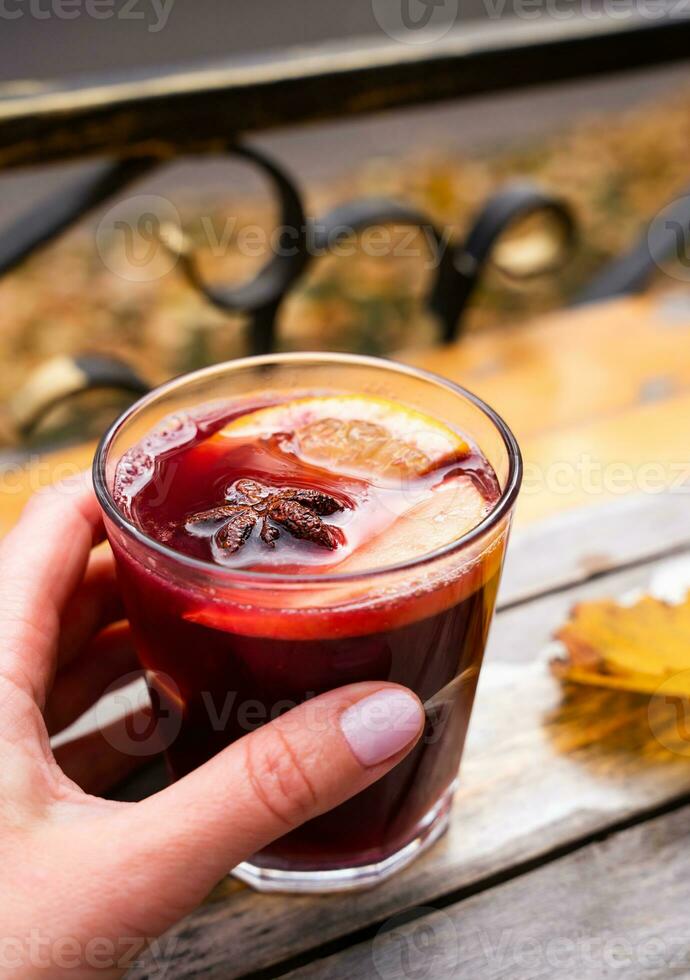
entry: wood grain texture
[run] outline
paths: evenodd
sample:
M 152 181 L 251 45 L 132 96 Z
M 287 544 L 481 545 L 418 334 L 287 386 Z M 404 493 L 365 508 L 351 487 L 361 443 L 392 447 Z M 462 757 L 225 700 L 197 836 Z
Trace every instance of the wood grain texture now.
M 617 299 L 539 317 L 531 321 L 468 335 L 456 343 L 431 350 L 401 353 L 404 362 L 435 372 L 468 387 L 490 403 L 503 416 L 521 441 L 535 435 L 563 430 L 616 415 L 652 401 L 663 400 L 690 388 L 690 295 L 685 289 Z
M 375 923 L 380 923 L 409 906 L 427 905 L 442 897 L 481 883 L 524 862 L 547 860 L 548 853 L 690 792 L 690 762 L 683 754 L 673 705 L 655 705 L 654 735 L 649 723 L 649 697 L 583 688 L 562 689 L 549 673 L 543 651 L 572 604 L 579 598 L 621 594 L 648 583 L 650 575 L 665 565 L 664 561 L 611 574 L 560 593 L 540 598 L 498 615 L 482 675 L 450 831 L 430 852 L 392 880 L 367 893 L 320 898 L 259 896 L 230 881 L 220 886 L 212 899 L 172 931 L 179 939 L 168 967 L 174 977 L 232 978 L 268 966 Z
M 518 525 L 512 534 L 497 604 L 501 608 L 553 590 L 562 589 L 623 566 L 651 560 L 690 545 L 690 484 L 685 483 L 674 492 L 645 494 L 639 493 L 590 508 L 581 508 L 537 522 Z
M 643 405 L 593 422 L 527 439 L 522 446 L 527 465 L 527 488 L 532 481 L 532 490 L 521 495 L 519 507 L 521 520 L 527 522 L 583 507 L 621 499 L 624 495 L 645 490 L 656 492 L 665 487 L 678 489 L 690 474 L 690 391 L 657 403 Z
M 284 975 L 294 980 L 408 980 L 412 977 L 442 980 L 594 980 L 616 976 L 632 980 L 668 980 L 690 976 L 690 949 L 687 938 L 687 909 L 690 898 L 690 877 L 687 873 L 690 809 L 686 807 L 629 829 L 489 891 L 439 911 L 418 909 L 388 922 L 372 940 Z
M 520 443 L 525 463 L 525 477 L 517 514 L 518 523 L 524 524 L 586 506 L 618 501 L 625 495 L 680 484 L 690 473 L 690 306 L 686 291 L 610 301 L 544 317 L 520 328 L 489 332 L 443 349 L 404 356 L 406 361 L 461 383 L 487 400 L 508 422 Z
M 688 550 L 671 559 L 663 558 L 618 570 L 603 576 L 596 576 L 567 589 L 558 589 L 533 601 L 503 609 L 495 617 L 487 648 L 486 659 L 514 663 L 530 663 L 542 648 L 533 646 L 534 635 L 546 643 L 556 627 L 564 622 L 574 604 L 592 599 L 608 598 L 620 599 L 649 589 L 665 573 L 676 572 L 680 564 L 684 564 L 683 577 L 690 588 L 690 567 L 687 563 Z

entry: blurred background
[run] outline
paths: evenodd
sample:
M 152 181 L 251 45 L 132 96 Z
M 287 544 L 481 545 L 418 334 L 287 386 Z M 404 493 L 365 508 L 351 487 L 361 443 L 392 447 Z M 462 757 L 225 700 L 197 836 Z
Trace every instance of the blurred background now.
M 659 48 L 650 67 L 590 76 L 586 62 L 578 79 L 494 94 L 282 127 L 276 124 L 247 138 L 251 145 L 276 162 L 299 190 L 308 221 L 357 199 L 392 199 L 420 212 L 452 243 L 462 242 L 485 203 L 507 183 L 530 181 L 568 207 L 577 236 L 557 262 L 523 276 L 499 262 L 488 262 L 462 315 L 462 336 L 490 330 L 513 330 L 536 315 L 565 307 L 582 293 L 611 260 L 630 249 L 669 202 L 682 197 L 690 179 L 687 156 L 690 134 L 690 70 Z M 266 261 L 266 242 L 279 217 L 265 174 L 250 161 L 230 157 L 186 158 L 184 154 L 80 218 L 46 246 L 32 251 L 0 279 L 0 439 L 6 447 L 71 438 L 103 425 L 88 402 L 74 410 L 53 412 L 34 428 L 24 389 L 29 384 L 31 406 L 47 376 L 34 373 L 53 358 L 97 354 L 124 360 L 146 384 L 252 350 L 251 327 L 244 313 L 209 301 L 162 247 L 142 275 L 132 273 L 121 232 L 153 209 L 162 227 L 172 222 L 193 248 L 205 281 L 233 286 L 249 281 Z M 402 0 L 360 0 L 338 5 L 309 0 L 290 3 L 228 4 L 213 0 L 168 0 L 105 4 L 98 15 L 82 4 L 63 9 L 55 0 L 8 1 L 1 15 L 0 99 L 10 106 L 53 85 L 64 89 L 215 65 L 274 62 L 293 49 L 297 57 L 330 47 L 358 49 L 384 42 L 407 52 L 413 47 L 395 36 Z M 435 270 L 424 226 L 412 240 L 403 230 L 392 233 L 399 247 L 367 248 L 367 231 L 353 235 L 353 248 L 316 257 L 290 288 L 277 311 L 273 346 L 279 349 L 342 349 L 382 355 L 435 346 L 441 336 L 435 312 L 425 301 Z M 531 5 L 529 17 L 520 4 L 466 0 L 447 6 L 438 45 L 450 31 L 478 39 L 516 22 L 525 38 L 550 23 L 627 21 L 601 4 Z M 0 223 L 16 229 L 34 207 L 94 170 L 90 159 L 42 165 L 39 157 L 31 165 L 0 170 Z M 679 284 L 652 263 L 644 289 Z M 404 0 L 414 18 L 445 5 Z M 516 236 L 549 234 L 536 218 Z M 627 12 L 639 17 L 639 4 Z

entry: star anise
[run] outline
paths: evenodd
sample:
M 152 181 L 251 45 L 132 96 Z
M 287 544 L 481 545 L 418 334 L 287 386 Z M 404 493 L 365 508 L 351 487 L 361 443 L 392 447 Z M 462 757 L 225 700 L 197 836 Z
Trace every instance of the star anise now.
M 260 538 L 267 545 L 273 548 L 280 535 L 280 528 L 287 530 L 293 537 L 309 541 L 331 550 L 335 550 L 342 541 L 341 532 L 336 528 L 323 522 L 321 518 L 343 510 L 343 505 L 327 494 L 313 490 L 292 487 L 274 488 L 250 479 L 241 479 L 232 486 L 226 495 L 226 503 L 211 509 L 194 515 L 187 520 L 187 525 L 223 520 L 215 535 L 215 540 L 218 546 L 230 554 L 239 550 L 249 538 L 257 523 L 261 522 Z

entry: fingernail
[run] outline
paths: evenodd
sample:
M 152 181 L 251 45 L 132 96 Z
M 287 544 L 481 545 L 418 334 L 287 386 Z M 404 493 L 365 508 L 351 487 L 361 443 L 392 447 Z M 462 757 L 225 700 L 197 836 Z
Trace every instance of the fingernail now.
M 418 700 L 410 693 L 397 689 L 384 689 L 361 700 L 344 711 L 340 718 L 341 729 L 353 753 L 362 765 L 368 767 L 376 765 L 398 753 L 413 741 L 420 731 L 424 720 L 423 710 Z

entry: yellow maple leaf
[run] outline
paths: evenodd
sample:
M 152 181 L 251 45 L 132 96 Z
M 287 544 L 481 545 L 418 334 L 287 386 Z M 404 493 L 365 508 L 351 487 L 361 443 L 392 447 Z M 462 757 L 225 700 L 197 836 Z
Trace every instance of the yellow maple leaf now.
M 574 608 L 568 621 L 554 635 L 565 647 L 566 655 L 551 660 L 551 669 L 558 678 L 568 681 L 653 694 L 663 685 L 665 694 L 690 697 L 690 592 L 681 604 L 672 604 L 647 595 L 630 606 L 623 606 L 611 600 L 600 600 L 581 603 Z

